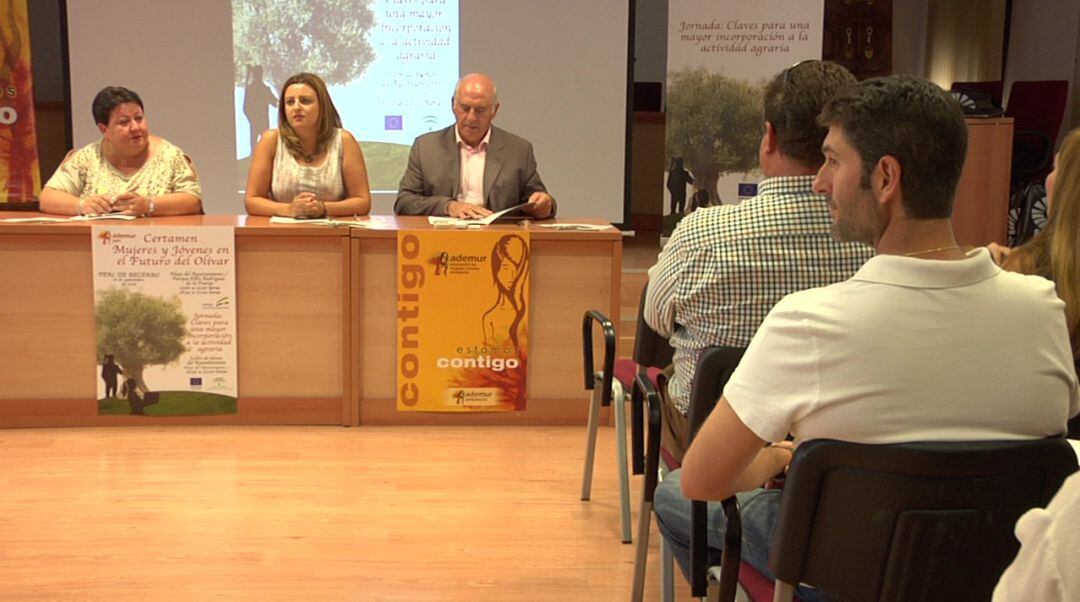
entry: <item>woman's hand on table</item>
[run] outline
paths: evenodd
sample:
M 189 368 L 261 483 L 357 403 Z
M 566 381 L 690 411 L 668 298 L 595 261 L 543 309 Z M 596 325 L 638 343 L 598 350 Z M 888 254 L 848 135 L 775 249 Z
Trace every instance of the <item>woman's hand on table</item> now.
M 103 195 L 96 195 L 89 197 L 83 198 L 79 200 L 76 206 L 76 211 L 78 215 L 100 215 L 110 213 L 113 211 L 111 200 Z
M 296 218 L 318 218 L 326 215 L 326 209 L 324 204 L 316 198 L 315 194 L 310 192 L 300 192 L 293 200 L 290 204 L 288 211 L 288 216 Z
M 112 202 L 112 210 L 121 212 L 125 215 L 129 215 L 137 217 L 145 216 L 152 213 L 151 201 L 148 197 L 132 192 L 128 192 L 117 195 Z

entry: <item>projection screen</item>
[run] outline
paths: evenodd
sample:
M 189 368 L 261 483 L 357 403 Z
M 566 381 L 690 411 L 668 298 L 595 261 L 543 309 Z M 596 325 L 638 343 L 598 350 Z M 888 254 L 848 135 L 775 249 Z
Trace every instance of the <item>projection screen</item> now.
M 288 61 L 279 61 L 277 72 L 250 73 L 252 49 L 259 47 L 260 66 L 271 64 L 276 43 L 284 57 L 302 61 L 317 53 L 328 70 L 340 61 L 366 64 L 329 88 L 345 124 L 362 143 L 372 172 L 373 214 L 390 214 L 411 136 L 453 123 L 450 99 L 458 75 L 485 71 L 496 80 L 502 106 L 494 123 L 532 141 L 546 186 L 559 202 L 561 217 L 593 216 L 624 223 L 624 172 L 628 3 L 551 0 L 535 2 L 488 0 L 212 0 L 69 0 L 67 6 L 74 142 L 77 148 L 100 136 L 89 112 L 93 94 L 106 85 L 125 85 L 142 95 L 151 132 L 177 144 L 194 159 L 202 182 L 206 213 L 243 213 L 242 190 L 252 129 L 276 126 L 276 109 L 268 105 L 265 123 L 257 110 L 244 112 L 244 93 L 253 82 L 262 81 L 267 91 L 282 80 Z M 246 4 L 255 5 L 278 32 L 294 33 L 293 38 L 243 37 L 250 15 L 236 17 Z M 337 18 L 323 18 L 325 43 L 311 40 L 311 21 L 329 10 L 344 10 Z M 420 69 L 407 63 L 432 56 L 438 56 Z M 427 27 L 408 28 L 411 17 Z M 369 21 L 356 17 L 366 11 L 372 16 Z M 234 63 L 234 32 L 239 46 Z M 356 59 L 370 50 L 370 61 Z M 251 39 L 271 39 L 259 45 Z

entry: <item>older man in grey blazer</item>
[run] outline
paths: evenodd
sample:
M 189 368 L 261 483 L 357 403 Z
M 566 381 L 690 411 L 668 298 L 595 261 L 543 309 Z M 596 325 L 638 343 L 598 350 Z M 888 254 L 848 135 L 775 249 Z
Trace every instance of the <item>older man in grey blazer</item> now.
M 463 218 L 481 218 L 494 212 L 525 203 L 522 211 L 537 218 L 554 217 L 556 202 L 547 192 L 538 172 L 532 146 L 527 140 L 491 125 L 499 107 L 495 83 L 484 74 L 469 74 L 459 80 L 453 98 L 454 126 L 419 136 L 412 146 L 406 171 L 401 181 L 394 209 L 398 215 L 441 215 Z

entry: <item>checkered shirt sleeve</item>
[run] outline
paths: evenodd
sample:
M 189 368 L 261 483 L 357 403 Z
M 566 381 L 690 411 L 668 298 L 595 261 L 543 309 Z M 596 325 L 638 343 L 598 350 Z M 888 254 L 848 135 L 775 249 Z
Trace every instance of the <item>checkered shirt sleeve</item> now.
M 675 372 L 667 388 L 676 406 L 685 413 L 689 403 L 689 391 L 698 354 L 707 346 L 718 345 L 746 347 L 772 306 L 789 293 L 834 283 L 851 277 L 874 252 L 869 246 L 853 243 L 838 243 L 829 233 L 831 222 L 825 198 L 811 191 L 813 176 L 767 178 L 759 184 L 758 195 L 740 204 L 698 209 L 681 221 L 649 274 L 649 288 L 645 310 L 646 321 L 658 332 L 669 337 L 675 351 Z

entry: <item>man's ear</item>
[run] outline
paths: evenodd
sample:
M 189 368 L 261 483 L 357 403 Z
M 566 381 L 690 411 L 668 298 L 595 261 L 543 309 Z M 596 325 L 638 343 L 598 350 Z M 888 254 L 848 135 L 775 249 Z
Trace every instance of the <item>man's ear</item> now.
M 763 125 L 763 130 L 761 146 L 762 153 L 767 155 L 771 154 L 775 154 L 778 150 L 777 134 L 776 133 L 775 128 L 771 122 L 765 121 Z
M 106 124 L 97 123 L 99 124 L 96 124 L 99 130 L 99 131 L 102 135 L 106 132 L 107 128 Z
M 879 159 L 874 171 L 872 179 L 872 185 L 878 193 L 879 202 L 884 203 L 892 199 L 902 197 L 902 167 L 896 158 L 887 154 Z

